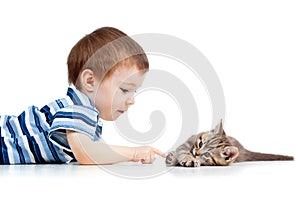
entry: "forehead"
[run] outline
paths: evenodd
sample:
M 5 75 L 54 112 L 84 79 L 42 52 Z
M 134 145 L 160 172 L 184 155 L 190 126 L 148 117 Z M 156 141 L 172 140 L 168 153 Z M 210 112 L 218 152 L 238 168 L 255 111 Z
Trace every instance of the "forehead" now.
M 209 132 L 202 132 L 204 133 L 200 133 L 200 137 L 203 139 L 204 139 L 208 136 Z
M 112 75 L 112 77 L 115 81 L 116 82 L 121 85 L 122 84 L 129 86 L 140 86 L 145 76 L 145 71 L 138 69 L 135 65 L 133 66 L 121 66 L 116 69 Z

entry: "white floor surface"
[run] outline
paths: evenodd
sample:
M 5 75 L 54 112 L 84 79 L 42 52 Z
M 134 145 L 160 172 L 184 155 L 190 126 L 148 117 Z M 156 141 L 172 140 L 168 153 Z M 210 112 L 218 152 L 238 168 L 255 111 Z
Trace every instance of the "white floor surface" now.
M 104 166 L 81 166 L 77 164 L 61 165 L 0 165 L 0 188 L 1 202 L 16 207 L 27 207 L 31 209 L 40 209 L 42 204 L 43 209 L 63 208 L 92 209 L 116 209 L 120 208 L 131 209 L 163 209 L 167 208 L 184 209 L 192 208 L 197 209 L 293 209 L 299 210 L 299 182 L 300 168 L 297 161 L 279 162 L 254 162 L 234 164 L 228 167 L 172 168 L 165 167 L 162 159 L 157 159 L 153 165 L 144 165 L 133 163 L 126 163 Z M 153 174 L 156 170 L 157 174 Z

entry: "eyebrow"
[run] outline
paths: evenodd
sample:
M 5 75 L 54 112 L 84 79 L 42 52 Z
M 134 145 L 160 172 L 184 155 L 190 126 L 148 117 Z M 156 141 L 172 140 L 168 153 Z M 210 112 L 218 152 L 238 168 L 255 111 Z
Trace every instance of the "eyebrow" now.
M 132 83 L 128 83 L 124 82 L 123 84 L 136 87 L 136 84 Z

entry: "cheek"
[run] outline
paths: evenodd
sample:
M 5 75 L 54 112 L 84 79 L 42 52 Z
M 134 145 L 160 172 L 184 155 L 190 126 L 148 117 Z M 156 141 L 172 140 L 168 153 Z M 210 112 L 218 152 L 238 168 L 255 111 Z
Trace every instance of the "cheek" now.
M 199 156 L 201 156 L 201 150 L 197 149 L 194 151 L 196 151 L 196 155 Z
M 97 92 L 97 93 L 94 100 L 95 105 L 98 110 L 103 112 L 104 111 L 111 107 L 112 101 L 113 99 L 113 95 L 108 88 L 108 90 L 104 89 L 102 89 Z
M 201 160 L 201 164 L 204 166 L 211 166 L 212 165 L 210 161 L 209 160 L 209 159 L 201 157 L 200 160 Z
M 114 92 L 112 97 L 111 102 L 112 106 L 119 106 L 124 104 L 126 100 L 124 94 L 123 94 L 119 91 L 118 90 Z
M 217 165 L 222 166 L 226 166 L 230 164 L 224 160 L 225 159 L 220 156 L 221 155 L 216 155 L 214 156 L 215 158 L 214 159 L 217 164 Z

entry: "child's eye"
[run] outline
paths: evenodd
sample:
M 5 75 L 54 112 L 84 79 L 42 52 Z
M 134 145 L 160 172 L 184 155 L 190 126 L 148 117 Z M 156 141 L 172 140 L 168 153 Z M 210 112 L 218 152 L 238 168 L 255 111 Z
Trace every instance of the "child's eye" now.
M 124 93 L 130 92 L 129 91 L 129 90 L 121 88 L 119 89 Z

